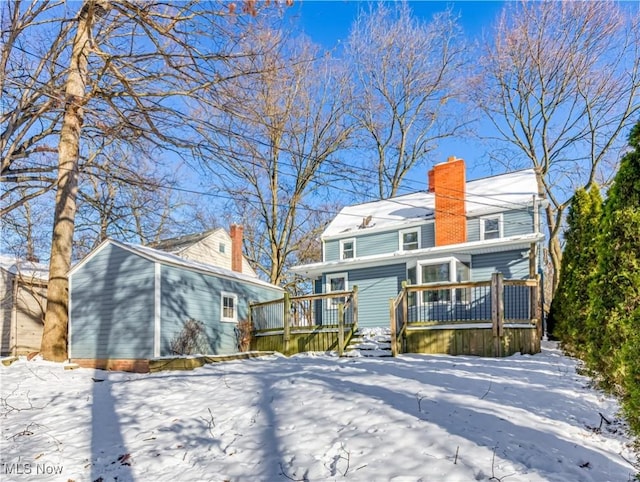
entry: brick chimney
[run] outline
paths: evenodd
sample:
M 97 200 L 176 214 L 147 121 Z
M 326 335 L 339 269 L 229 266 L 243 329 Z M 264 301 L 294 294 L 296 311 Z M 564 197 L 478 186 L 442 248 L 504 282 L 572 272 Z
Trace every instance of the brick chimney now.
M 464 161 L 453 156 L 448 158 L 447 162 L 436 165 L 428 174 L 429 192 L 435 193 L 435 245 L 440 246 L 467 242 L 467 235 L 465 201 L 465 189 L 466 185 L 465 174 L 465 165 Z
M 237 224 L 233 224 L 230 226 L 231 248 L 231 266 L 232 270 L 237 272 L 242 273 L 243 259 L 242 249 L 243 241 L 243 227 Z

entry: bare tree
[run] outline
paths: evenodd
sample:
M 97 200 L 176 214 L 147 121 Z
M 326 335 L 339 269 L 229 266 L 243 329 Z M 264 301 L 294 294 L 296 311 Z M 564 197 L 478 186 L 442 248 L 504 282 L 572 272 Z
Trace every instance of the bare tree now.
M 365 167 L 367 173 L 371 168 L 377 175 L 378 196 L 382 199 L 396 194 L 404 178 L 411 169 L 426 159 L 429 153 L 436 148 L 440 140 L 455 135 L 464 125 L 464 120 L 453 116 L 452 103 L 460 96 L 461 74 L 465 62 L 459 27 L 450 10 L 439 13 L 428 23 L 415 18 L 406 2 L 395 2 L 390 6 L 380 2 L 372 11 L 361 13 L 352 27 L 347 50 L 349 63 L 353 68 L 354 91 L 352 101 L 353 114 L 357 119 L 366 150 L 372 154 L 371 164 Z
M 331 181 L 344 175 L 337 154 L 345 145 L 352 130 L 345 117 L 344 91 L 346 77 L 340 66 L 303 39 L 287 39 L 283 30 L 265 26 L 246 38 L 247 44 L 264 46 L 259 53 L 234 64 L 227 75 L 236 79 L 221 85 L 211 94 L 216 104 L 225 108 L 210 111 L 216 126 L 225 126 L 224 132 L 213 132 L 210 145 L 216 146 L 218 157 L 210 156 L 205 150 L 206 164 L 215 174 L 215 184 L 224 184 L 223 192 L 234 201 L 228 208 L 239 218 L 244 220 L 246 237 L 254 248 L 250 256 L 255 267 L 274 284 L 285 283 L 286 264 L 293 262 L 297 250 L 308 244 L 305 240 L 318 234 L 317 217 L 312 207 Z M 242 72 L 255 72 L 254 75 L 236 76 Z
M 78 195 L 79 205 L 75 229 L 74 256 L 80 258 L 109 236 L 145 244 L 170 235 L 178 226 L 177 216 L 179 216 L 182 205 L 181 196 L 174 190 L 180 170 L 174 166 L 172 171 L 152 159 L 152 153 L 144 149 L 144 145 L 118 144 L 104 149 L 91 165 L 80 165 L 83 176 Z
M 615 151 L 620 132 L 625 132 L 640 110 L 640 16 L 610 2 L 524 2 L 505 7 L 498 23 L 493 41 L 486 45 L 486 52 L 478 65 L 481 69 L 473 89 L 475 101 L 495 127 L 497 138 L 508 146 L 506 152 L 496 151 L 507 156 L 509 168 L 528 166 L 535 168 L 540 194 L 547 197 L 546 219 L 549 230 L 549 251 L 554 270 L 553 289 L 557 285 L 562 254 L 560 240 L 564 213 L 573 194 L 580 187 L 588 189 L 594 181 L 606 176 L 599 168 L 618 155 Z
M 55 360 L 66 359 L 67 307 L 67 273 L 71 262 L 80 175 L 98 171 L 109 172 L 99 160 L 105 149 L 112 144 L 145 144 L 157 148 L 156 156 L 168 151 L 182 155 L 199 144 L 197 121 L 187 115 L 186 103 L 202 89 L 222 81 L 219 65 L 247 54 L 236 49 L 237 40 L 245 27 L 243 17 L 230 14 L 230 5 L 223 2 L 131 2 L 127 0 L 85 0 L 76 12 L 69 13 L 67 2 L 13 2 L 7 8 L 3 3 L 3 67 L 11 66 L 17 74 L 3 77 L 3 107 L 2 158 L 3 195 L 3 214 L 24 203 L 15 194 L 18 188 L 30 188 L 32 198 L 55 187 L 56 197 L 51 248 L 48 302 L 42 349 L 45 358 Z M 57 151 L 57 164 L 53 155 L 41 162 L 34 153 Z M 31 46 L 35 35 L 43 37 L 41 52 Z M 245 9 L 255 14 L 256 2 L 243 2 Z M 35 64 L 20 64 L 27 57 Z M 12 92 L 5 97 L 5 87 Z
M 18 0 L 11 2 L 4 2 L 0 5 L 2 28 L 0 47 L 0 103 L 0 140 L 2 188 L 0 213 L 3 217 L 12 210 L 52 189 L 56 180 L 55 154 L 63 112 L 61 107 L 64 103 L 63 87 L 65 70 L 58 62 L 68 52 L 68 37 L 73 25 L 65 16 L 63 1 L 24 2 Z

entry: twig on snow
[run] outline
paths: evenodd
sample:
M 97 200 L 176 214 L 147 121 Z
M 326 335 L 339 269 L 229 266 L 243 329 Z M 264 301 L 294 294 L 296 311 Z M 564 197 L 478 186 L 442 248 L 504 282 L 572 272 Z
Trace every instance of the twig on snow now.
M 482 396 L 480 399 L 483 400 L 489 393 L 491 389 L 492 385 L 492 380 L 490 380 L 489 383 L 489 385 L 486 391 Z
M 635 463 L 626 458 L 622 453 L 619 453 L 620 457 L 636 470 L 640 471 L 640 462 L 635 462 Z
M 346 453 L 346 457 L 345 457 L 341 455 L 339 457 L 342 459 L 346 460 L 346 467 L 342 475 L 346 477 L 347 474 L 349 470 L 350 464 L 350 452 L 345 449 L 343 444 L 341 444 L 341 450 Z
M 213 439 L 215 436 L 213 433 L 213 429 L 215 426 L 215 421 L 212 413 L 209 407 L 208 409 L 208 413 L 209 411 L 210 418 L 208 419 L 201 417 L 208 425 L 208 430 Z
M 284 469 L 282 462 L 279 463 L 279 464 L 281 471 L 281 475 L 282 475 L 288 479 L 297 482 L 308 482 L 308 478 L 306 476 L 300 479 L 294 478 L 288 475 Z
M 492 481 L 502 482 L 505 479 L 514 475 L 516 475 L 514 473 L 506 475 L 499 477 L 495 476 L 495 457 L 497 446 L 498 445 L 496 445 L 493 450 L 492 463 L 491 472 L 492 470 L 492 476 L 487 480 Z

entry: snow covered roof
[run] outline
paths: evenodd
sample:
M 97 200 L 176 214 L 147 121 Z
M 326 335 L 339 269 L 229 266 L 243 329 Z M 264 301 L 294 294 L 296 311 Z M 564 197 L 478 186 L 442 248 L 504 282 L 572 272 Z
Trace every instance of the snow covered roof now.
M 161 240 L 156 243 L 149 244 L 150 247 L 160 250 L 172 253 L 178 253 L 192 246 L 218 231 L 225 231 L 221 228 L 215 228 L 204 232 L 180 236 L 178 237 Z
M 227 278 L 230 278 L 256 285 L 282 290 L 282 288 L 267 282 L 251 276 L 224 268 L 204 263 L 194 261 L 182 258 L 174 254 L 144 246 L 114 240 L 109 238 L 104 241 L 91 253 L 70 270 L 70 275 L 97 253 L 103 249 L 108 244 L 112 244 L 126 250 L 150 260 L 156 262 L 167 265 L 175 266 L 195 271 Z
M 413 223 L 417 221 L 433 219 L 435 207 L 435 194 L 425 191 L 395 197 L 384 200 L 344 207 L 327 227 L 322 235 L 323 239 L 373 228 L 390 228 Z M 530 205 L 534 196 L 538 194 L 537 184 L 534 169 L 520 171 L 474 180 L 466 183 L 466 211 L 469 217 L 509 209 L 517 209 Z
M 48 281 L 48 267 L 47 265 L 35 262 L 23 260 L 9 255 L 0 255 L 0 267 L 6 271 L 13 274 L 18 275 L 18 274 L 27 279 L 36 279 L 42 281 Z

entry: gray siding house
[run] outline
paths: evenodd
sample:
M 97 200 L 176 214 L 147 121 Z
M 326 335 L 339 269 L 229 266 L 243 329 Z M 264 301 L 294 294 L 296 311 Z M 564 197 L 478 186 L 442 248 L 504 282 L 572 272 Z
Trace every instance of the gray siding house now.
M 248 304 L 253 301 L 266 301 L 283 297 L 282 289 L 249 275 L 223 268 L 182 258 L 173 254 L 150 248 L 107 239 L 69 272 L 69 358 L 80 366 L 146 371 L 149 359 L 175 355 L 175 342 L 184 332 L 186 324 L 192 319 L 204 328 L 200 338 L 200 352 L 206 355 L 234 353 L 238 351 L 238 323 L 247 319 Z
M 547 201 L 539 197 L 534 170 L 525 170 L 466 182 L 464 161 L 455 157 L 429 171 L 429 186 L 424 191 L 373 202 L 343 208 L 321 235 L 323 258 L 321 262 L 296 266 L 292 271 L 311 280 L 315 293 L 348 290 L 358 285 L 359 327 L 389 327 L 389 300 L 397 296 L 404 282 L 419 284 L 489 280 L 493 272 L 500 272 L 508 279 L 524 279 L 535 276 L 538 271 L 538 245 L 545 239 L 539 227 L 540 211 Z M 462 290 L 433 291 L 429 298 L 415 300 L 420 305 L 462 302 Z

